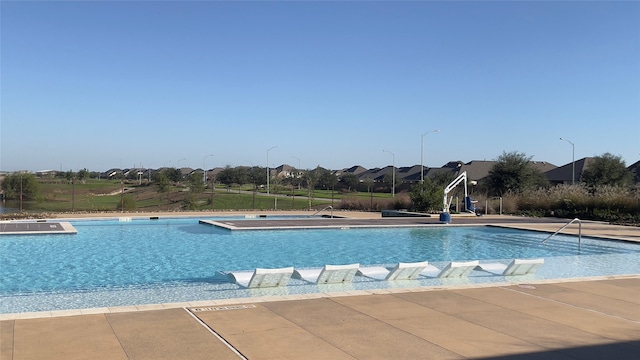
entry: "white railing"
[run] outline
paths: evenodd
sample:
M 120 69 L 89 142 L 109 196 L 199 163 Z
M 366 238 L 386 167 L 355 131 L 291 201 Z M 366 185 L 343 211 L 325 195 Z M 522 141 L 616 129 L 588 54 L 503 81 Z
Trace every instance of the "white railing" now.
M 490 200 L 500 199 L 499 200 L 499 215 L 502 215 L 503 202 L 503 198 L 501 197 L 493 197 L 493 198 L 485 200 L 485 215 L 489 214 L 488 213 L 488 204 Z
M 322 209 L 315 212 L 311 217 L 315 216 L 319 213 L 328 209 L 331 209 L 331 213 L 330 214 L 332 215 L 330 215 L 333 219 L 333 207 L 330 205 Z
M 579 226 L 579 232 L 578 236 L 579 240 L 579 247 L 581 244 L 581 240 L 582 236 L 581 227 L 582 224 L 580 219 L 578 218 L 574 218 L 574 219 L 570 221 L 554 233 L 550 235 L 544 240 L 542 242 L 543 244 L 548 240 L 554 236 L 559 233 L 570 225 L 575 222 L 578 222 Z

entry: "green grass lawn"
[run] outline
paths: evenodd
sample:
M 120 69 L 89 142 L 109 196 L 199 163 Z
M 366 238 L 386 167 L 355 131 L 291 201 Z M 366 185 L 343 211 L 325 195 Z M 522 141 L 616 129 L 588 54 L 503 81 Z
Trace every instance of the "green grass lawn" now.
M 313 190 L 310 195 L 308 189 L 290 191 L 274 189 L 267 197 L 265 189 L 261 189 L 254 194 L 251 187 L 237 187 L 231 188 L 217 187 L 213 195 L 213 208 L 209 188 L 204 193 L 192 194 L 183 187 L 172 186 L 168 193 L 158 193 L 156 186 L 133 183 L 122 184 L 118 181 L 100 180 L 91 180 L 73 185 L 65 180 L 41 183 L 40 189 L 41 195 L 35 200 L 23 202 L 23 209 L 30 212 L 71 212 L 118 211 L 124 199 L 124 204 L 134 204 L 130 207 L 124 206 L 127 211 L 152 211 L 205 210 L 266 210 L 274 209 L 283 210 L 301 210 L 321 207 L 333 204 L 337 206 L 344 197 L 368 199 L 372 196 L 367 193 L 350 193 L 346 195 L 330 190 Z M 373 194 L 375 198 L 391 198 L 390 194 Z M 11 203 L 6 206 L 18 208 L 18 204 Z M 124 198 L 120 192 L 125 188 Z

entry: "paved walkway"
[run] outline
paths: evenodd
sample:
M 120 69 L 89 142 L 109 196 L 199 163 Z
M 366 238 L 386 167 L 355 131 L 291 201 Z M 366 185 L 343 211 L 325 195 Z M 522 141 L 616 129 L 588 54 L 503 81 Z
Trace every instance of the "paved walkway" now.
M 0 321 L 0 358 L 4 360 L 145 359 L 461 359 L 469 358 L 520 359 L 637 359 L 640 352 L 640 275 L 616 279 L 439 290 L 402 291 L 358 296 L 341 296 L 289 301 L 249 302 L 220 306 L 17 320 Z

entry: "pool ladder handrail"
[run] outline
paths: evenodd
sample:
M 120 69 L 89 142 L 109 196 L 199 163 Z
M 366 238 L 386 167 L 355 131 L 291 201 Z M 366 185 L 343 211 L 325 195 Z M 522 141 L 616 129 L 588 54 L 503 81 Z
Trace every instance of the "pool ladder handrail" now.
M 328 209 L 330 209 L 332 210 L 330 214 L 331 218 L 333 218 L 333 206 L 329 205 L 322 209 L 317 211 L 312 215 L 310 216 L 312 217 L 316 216 L 319 213 Z
M 545 239 L 542 242 L 543 244 L 548 240 L 566 228 L 570 225 L 575 222 L 578 222 L 579 226 L 579 246 L 581 245 L 582 233 L 581 229 L 582 227 L 582 223 L 580 219 L 578 218 L 574 218 L 574 219 L 570 221 L 554 233 L 550 235 Z

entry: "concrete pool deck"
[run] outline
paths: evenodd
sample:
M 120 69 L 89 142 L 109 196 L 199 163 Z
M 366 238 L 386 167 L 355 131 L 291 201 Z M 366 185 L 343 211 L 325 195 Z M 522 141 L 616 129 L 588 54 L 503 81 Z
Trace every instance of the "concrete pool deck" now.
M 455 359 L 474 358 L 519 359 L 547 358 L 554 359 L 636 359 L 640 350 L 640 273 L 614 277 L 533 282 L 524 284 L 508 283 L 455 288 L 415 288 L 357 291 L 342 293 L 202 301 L 188 304 L 164 304 L 58 312 L 31 313 L 11 318 L 0 313 L 0 359 L 301 359 Z M 568 221 L 487 216 L 483 217 L 453 217 L 452 225 L 487 224 L 550 232 L 554 232 Z M 582 236 L 606 237 L 640 242 L 640 229 L 597 222 L 582 222 Z M 388 225 L 390 218 L 381 219 L 379 214 L 339 213 L 348 216 L 354 224 L 363 219 Z M 566 228 L 562 233 L 578 233 L 578 224 Z M 410 220 L 393 217 L 402 223 Z M 425 222 L 425 217 L 411 220 Z
M 84 359 L 333 359 L 538 359 L 636 359 L 640 350 L 640 275 L 612 279 L 449 289 L 382 291 L 365 295 L 342 294 L 297 300 L 248 301 L 216 305 L 144 311 L 0 321 L 0 358 L 16 360 L 33 359 L 63 360 Z
M 73 234 L 78 232 L 69 222 L 22 222 L 0 221 L 0 235 L 13 235 L 28 234 L 32 235 L 47 234 L 52 234 L 56 233 L 63 234 Z

